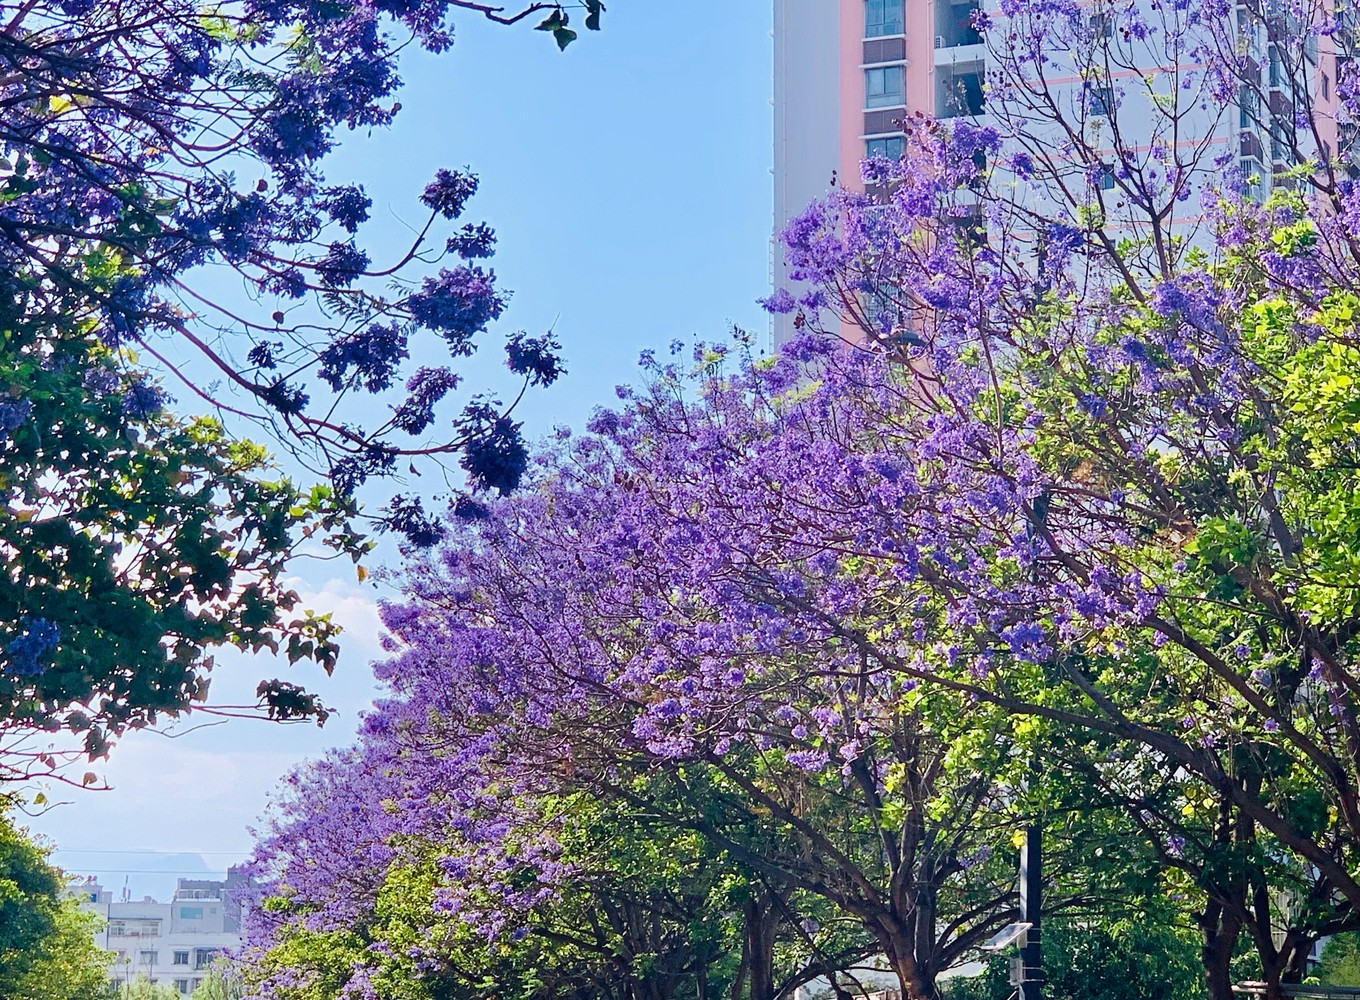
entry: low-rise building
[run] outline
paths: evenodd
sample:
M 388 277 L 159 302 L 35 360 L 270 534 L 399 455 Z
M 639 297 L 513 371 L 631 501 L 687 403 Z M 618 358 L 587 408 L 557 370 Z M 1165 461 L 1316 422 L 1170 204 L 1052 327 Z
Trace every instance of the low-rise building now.
M 114 954 L 110 977 L 119 985 L 141 979 L 167 986 L 187 997 L 208 976 L 210 967 L 219 954 L 239 947 L 241 921 L 249 901 L 250 879 L 239 868 L 231 868 L 225 880 L 179 879 L 171 901 L 117 899 L 94 878 L 74 886 L 85 907 L 104 921 L 95 943 Z

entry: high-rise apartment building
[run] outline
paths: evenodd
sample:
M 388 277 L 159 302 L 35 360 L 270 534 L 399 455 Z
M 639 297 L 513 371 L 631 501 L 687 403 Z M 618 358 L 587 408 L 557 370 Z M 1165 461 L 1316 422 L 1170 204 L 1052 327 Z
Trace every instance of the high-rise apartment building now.
M 776 234 L 831 185 L 860 188 L 860 162 L 869 155 L 896 157 L 903 153 L 902 119 L 920 113 L 942 120 L 964 116 L 987 123 L 988 50 L 972 21 L 980 0 L 774 0 L 774 216 L 776 243 L 772 250 L 772 285 L 793 290 Z M 1232 162 L 1250 182 L 1252 196 L 1264 197 L 1286 168 L 1319 152 L 1334 153 L 1338 132 L 1334 114 L 1338 59 L 1306 32 L 1291 33 L 1282 1 L 1244 0 L 1236 5 L 1235 48 L 1247 64 L 1235 108 L 1188 103 L 1170 141 L 1201 148 L 1200 170 L 1222 174 L 1221 162 Z M 1165 63 L 1117 66 L 1097 81 L 1072 62 L 1072 53 L 1052 53 L 1058 100 L 1095 127 L 1117 104 L 1123 149 L 1168 140 L 1157 110 L 1140 83 L 1198 66 Z M 1107 0 L 1088 0 L 1090 26 L 1113 34 L 1117 30 Z M 1306 98 L 1318 131 L 1296 125 L 1300 81 L 1309 91 Z M 773 336 L 776 347 L 794 333 L 792 314 L 773 317 Z M 1174 223 L 1192 223 L 1199 214 L 1198 200 L 1187 199 Z M 988 10 L 997 0 L 981 0 Z M 1099 182 L 1114 187 L 1113 176 Z

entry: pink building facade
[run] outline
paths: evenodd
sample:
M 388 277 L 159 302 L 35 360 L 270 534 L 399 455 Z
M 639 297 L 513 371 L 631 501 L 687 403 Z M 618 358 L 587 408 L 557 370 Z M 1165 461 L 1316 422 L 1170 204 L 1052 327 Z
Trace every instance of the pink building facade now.
M 934 114 L 936 0 L 774 0 L 775 109 L 774 216 L 776 238 L 771 251 L 772 286 L 792 288 L 776 237 L 785 224 L 834 185 L 859 186 L 860 162 L 870 154 L 897 156 L 902 150 L 901 118 L 916 111 Z M 778 315 L 773 319 L 773 342 L 777 346 L 794 334 L 792 315 Z M 960 9 L 976 7 L 974 0 L 965 0 Z
M 798 292 L 790 280 L 776 236 L 789 221 L 832 186 L 859 187 L 860 162 L 869 155 L 900 156 L 903 148 L 902 119 L 919 113 L 941 119 L 962 116 L 987 121 L 985 86 L 988 53 L 971 20 L 981 0 L 774 0 L 774 240 L 771 251 L 771 286 Z M 1273 40 L 1260 16 L 1261 4 L 1243 2 L 1238 9 L 1238 46 L 1258 66 L 1259 86 L 1244 85 L 1238 107 L 1178 123 L 1186 143 L 1205 143 L 1224 153 L 1252 181 L 1252 194 L 1263 199 L 1289 166 L 1316 151 L 1311 133 L 1302 137 L 1289 125 L 1292 141 L 1282 141 L 1279 123 L 1292 121 L 1292 110 L 1307 101 L 1324 155 L 1341 154 L 1350 136 L 1335 118 L 1337 58 L 1329 38 L 1319 50 L 1314 39 Z M 1111 74 L 1110 86 L 1120 93 L 1119 127 L 1126 141 L 1145 130 L 1150 143 L 1156 126 L 1156 110 L 1138 90 L 1140 71 Z M 1281 67 L 1302 56 L 1308 62 L 1307 95 L 1294 93 Z M 795 333 L 792 314 L 772 318 L 772 341 L 776 347 Z M 1076 101 L 1083 83 L 1075 67 L 1069 81 Z M 1194 227 L 1196 206 L 1187 201 L 1184 225 Z M 1149 67 L 1146 73 L 1154 77 L 1176 67 Z M 1055 66 L 1064 63 L 1063 53 L 1054 53 Z M 1294 47 L 1282 57 L 1280 45 Z M 1094 18 L 1099 0 L 1091 0 Z

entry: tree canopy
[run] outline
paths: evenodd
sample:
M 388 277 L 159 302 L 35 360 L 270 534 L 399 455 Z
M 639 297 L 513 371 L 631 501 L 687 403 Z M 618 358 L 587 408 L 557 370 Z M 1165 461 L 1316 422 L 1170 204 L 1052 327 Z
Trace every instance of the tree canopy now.
M 478 188 L 474 173 L 441 169 L 423 191 L 412 245 L 395 260 L 372 263 L 361 242 L 371 203 L 360 178 L 329 178 L 326 157 L 346 133 L 384 127 L 398 114 L 399 52 L 411 43 L 437 53 L 451 47 L 456 15 L 537 26 L 565 48 L 576 28 L 599 29 L 604 4 L 529 3 L 517 11 L 473 2 L 357 3 L 248 2 L 211 7 L 176 0 L 0 2 L 0 324 L 0 722 L 8 750 L 0 756 L 0 780 L 55 769 L 56 758 L 25 735 L 67 730 L 96 758 L 119 733 L 205 703 L 213 648 L 226 645 L 334 668 L 337 630 L 328 617 L 303 610 L 283 573 L 300 550 L 362 558 L 372 528 L 397 531 L 412 545 L 431 545 L 443 531 L 415 494 L 399 493 L 381 513 L 355 501 L 364 480 L 433 462 L 457 461 L 472 492 L 507 493 L 519 484 L 527 453 L 509 406 L 483 393 L 452 406 L 462 380 L 458 368 L 509 301 L 484 262 L 494 251 L 494 232 L 482 222 L 458 222 Z M 527 388 L 551 384 L 564 370 L 553 336 L 518 332 L 506 339 L 506 363 Z M 326 707 L 295 681 L 274 679 L 259 684 L 260 709 L 272 719 L 326 719 Z M 311 483 L 284 474 L 268 455 L 278 447 Z M 223 296 L 224 274 L 236 278 L 244 293 Z
M 1353 22 L 1325 5 L 1103 4 L 1005 2 L 974 19 L 991 50 L 986 120 L 910 118 L 904 157 L 864 164 L 865 193 L 836 189 L 783 234 L 801 292 L 777 291 L 768 306 L 798 312 L 805 334 L 766 362 L 722 346 L 698 348 L 693 364 L 650 360 L 649 384 L 540 457 L 526 492 L 485 504 L 406 570 L 404 598 L 383 609 L 393 656 L 377 670 L 392 694 L 367 720 L 358 746 L 295 779 L 311 793 L 284 809 L 257 859 L 281 915 L 255 923 L 255 954 L 267 965 L 297 928 L 340 928 L 371 915 L 386 876 L 433 850 L 449 908 L 487 941 L 511 947 L 521 914 L 573 897 L 572 870 L 542 803 L 568 792 L 644 812 L 654 829 L 690 831 L 772 885 L 815 955 L 826 932 L 866 937 L 907 998 L 937 1000 L 941 973 L 1015 913 L 1013 832 L 1034 822 L 1061 833 L 1053 894 L 1090 955 L 1136 946 L 1112 914 L 1133 903 L 1167 922 L 1139 943 L 1181 961 L 1193 926 L 1205 996 L 1227 1000 L 1244 954 L 1273 1000 L 1301 977 L 1318 938 L 1360 927 L 1357 524 L 1356 215 L 1360 194 L 1313 86 L 1321 58 L 1336 72 L 1342 117 L 1356 113 Z M 1278 141 L 1280 166 L 1265 186 L 1211 138 L 1229 114 Z M 1266 86 L 1252 48 L 1266 40 L 1296 100 L 1288 115 L 1242 97 Z M 820 968 L 844 996 L 858 957 L 840 950 Z M 383 963 L 365 957 L 341 972 L 335 992 Z M 741 984 L 753 1000 L 785 995 L 772 979 Z M 453 946 L 429 953 L 431 976 L 461 956 Z
M 14 826 L 7 809 L 0 815 L 0 995 L 36 1000 L 103 1000 L 109 984 L 108 955 L 95 947 L 93 936 L 98 921 L 80 908 L 77 900 L 67 892 L 64 875 L 48 863 L 45 850 Z

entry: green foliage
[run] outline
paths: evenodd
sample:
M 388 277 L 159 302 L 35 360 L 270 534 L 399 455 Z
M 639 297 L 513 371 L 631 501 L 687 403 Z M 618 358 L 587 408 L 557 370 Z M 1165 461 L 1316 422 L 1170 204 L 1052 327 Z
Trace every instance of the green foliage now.
M 137 978 L 119 986 L 116 995 L 117 1000 L 182 1000 L 181 994 L 170 986 L 160 983 L 152 983 L 144 978 Z
M 153 723 L 206 700 L 211 648 L 226 644 L 257 652 L 282 650 L 292 663 L 311 659 L 329 672 L 336 662 L 338 629 L 327 617 L 300 609 L 298 595 L 283 583 L 283 569 L 305 539 L 358 557 L 366 546 L 349 526 L 355 508 L 325 487 L 303 489 L 276 472 L 262 447 L 232 437 L 215 418 L 178 419 L 161 406 L 161 394 L 132 353 L 107 349 L 93 334 L 78 301 L 68 302 L 69 328 L 62 330 L 31 319 L 22 300 L 0 304 L 0 399 L 21 399 L 24 418 L 0 436 L 0 725 L 21 731 L 66 729 L 80 737 L 89 756 L 102 756 L 112 735 Z M 320 704 L 294 686 L 277 681 L 260 693 L 271 717 L 325 716 Z M 31 656 L 21 655 L 26 634 L 38 626 L 51 629 L 55 639 Z M 0 757 L 0 777 L 34 764 Z M 117 269 L 111 259 L 91 257 L 92 269 Z
M 370 913 L 347 929 L 309 931 L 294 922 L 264 958 L 250 966 L 251 983 L 279 1000 L 334 1000 L 353 988 L 357 968 L 384 1000 L 478 1000 L 490 996 L 525 1000 L 627 1000 L 641 996 L 722 1000 L 743 972 L 743 914 L 758 910 L 777 924 L 783 923 L 762 884 L 697 834 L 660 827 L 647 816 L 604 805 L 583 795 L 548 800 L 544 821 L 560 823 L 561 861 L 573 871 L 558 893 L 523 911 L 492 897 L 465 901 L 465 908 L 485 907 L 498 928 L 495 934 L 437 905 L 441 856 L 451 845 L 406 845 L 409 860 L 389 870 Z M 781 975 L 794 975 L 807 956 L 796 947 L 786 952 Z M 286 900 L 274 899 L 265 905 L 276 913 L 288 909 Z
M 1044 923 L 1045 996 L 1053 1000 L 1195 1000 L 1205 995 L 1197 944 L 1191 932 L 1176 928 L 1171 913 L 1140 911 L 1114 920 L 1095 919 L 1088 922 L 1064 920 Z M 1009 957 L 990 958 L 982 974 L 974 978 L 958 978 L 947 981 L 944 991 L 945 1000 L 1010 1000 L 1015 990 L 1008 982 Z
M 192 994 L 193 1000 L 243 1000 L 244 990 L 239 978 L 224 968 L 214 968 L 199 984 Z
M 1324 948 L 1319 966 L 1315 974 L 1318 982 L 1328 985 L 1352 987 L 1360 987 L 1360 934 L 1352 932 L 1337 935 L 1331 938 Z
M 537 30 L 550 32 L 561 51 L 578 38 L 578 33 L 569 27 L 570 15 L 567 10 L 560 6 L 553 9 L 547 18 L 537 25 Z M 602 0 L 584 0 L 583 5 L 586 11 L 585 25 L 588 30 L 599 31 L 602 12 L 606 11 Z
M 103 1000 L 108 982 L 108 954 L 95 948 L 93 940 L 97 919 L 80 909 L 77 901 L 66 894 L 62 874 L 46 862 L 46 853 L 20 830 L 0 811 L 0 997 L 28 1000 Z

